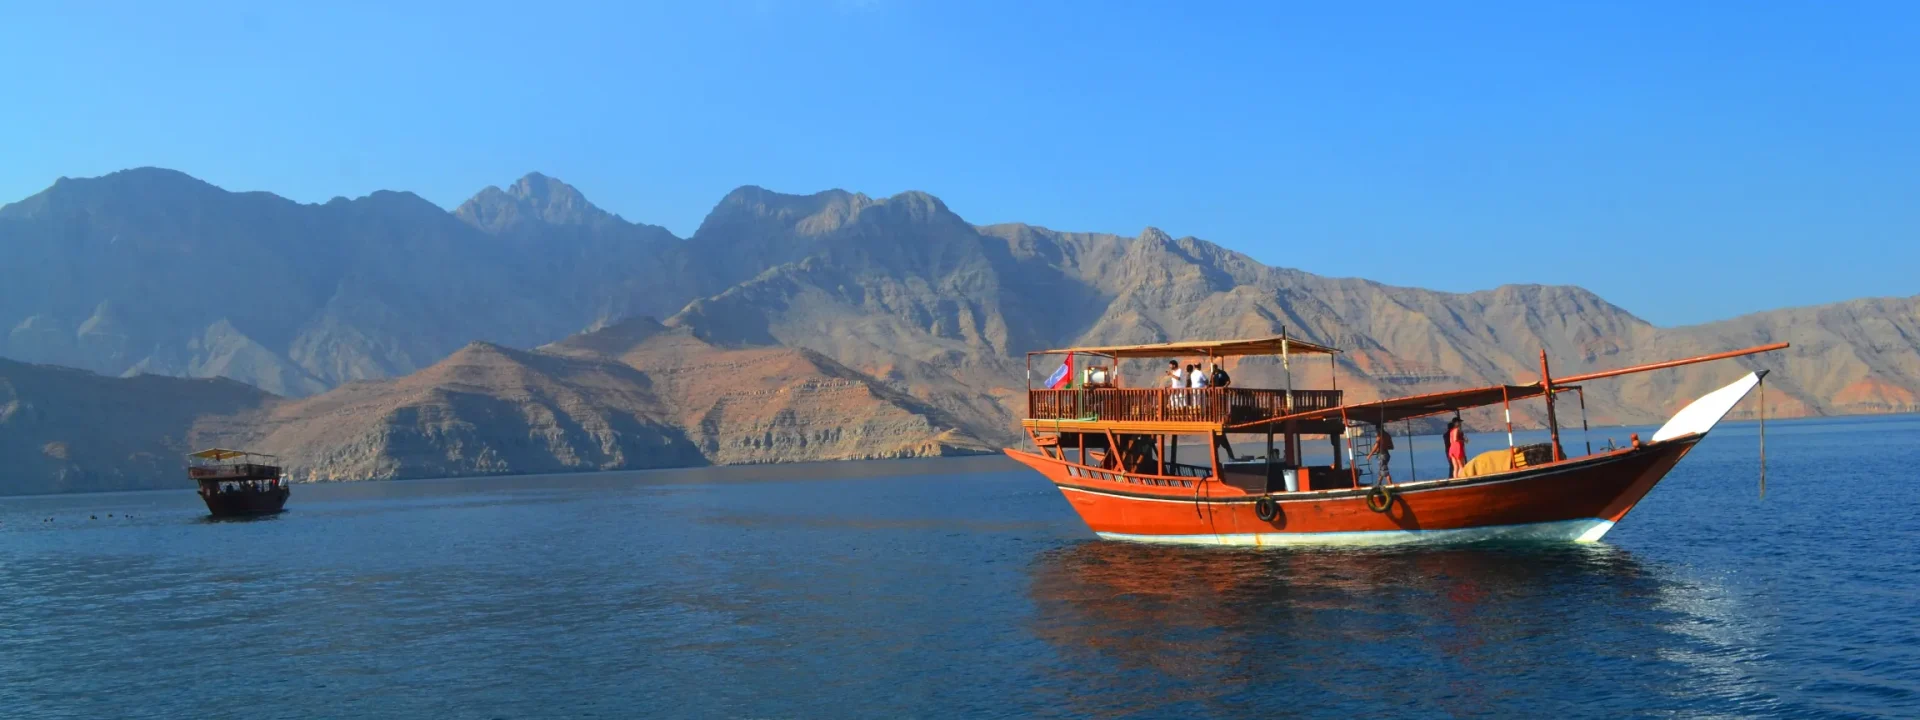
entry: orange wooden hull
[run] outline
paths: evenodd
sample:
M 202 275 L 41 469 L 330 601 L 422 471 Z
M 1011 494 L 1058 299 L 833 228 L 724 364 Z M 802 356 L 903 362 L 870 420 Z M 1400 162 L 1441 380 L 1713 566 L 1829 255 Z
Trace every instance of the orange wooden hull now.
M 1091 529 L 1106 539 L 1229 545 L 1384 544 L 1467 541 L 1502 538 L 1595 542 L 1628 513 L 1702 437 L 1697 434 L 1658 443 L 1481 477 L 1393 484 L 1393 500 L 1384 513 L 1368 508 L 1367 488 L 1265 493 L 1244 491 L 1230 483 L 1201 479 L 1132 474 L 1085 466 L 1042 455 L 1008 449 L 1007 454 L 1049 477 Z M 1273 520 L 1259 520 L 1255 502 L 1271 496 L 1277 511 Z

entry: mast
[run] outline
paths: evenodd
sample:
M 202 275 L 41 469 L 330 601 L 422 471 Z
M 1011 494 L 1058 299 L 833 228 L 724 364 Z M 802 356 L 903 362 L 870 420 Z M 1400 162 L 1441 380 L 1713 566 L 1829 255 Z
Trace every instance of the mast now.
M 1290 366 L 1290 343 L 1287 328 L 1283 325 L 1281 339 L 1281 354 L 1284 377 L 1284 398 L 1287 414 L 1292 415 L 1295 407 Z M 1285 446 L 1285 458 L 1288 465 L 1297 467 L 1299 460 L 1297 437 L 1294 423 L 1290 420 L 1284 428 L 1283 439 Z
M 1562 383 L 1578 383 L 1591 380 L 1673 367 L 1749 355 L 1783 349 L 1790 347 L 1789 343 L 1783 342 L 1682 359 L 1596 372 L 1561 378 Z
M 1564 459 L 1561 447 L 1555 407 L 1555 401 L 1552 380 L 1550 376 L 1546 352 L 1543 348 L 1540 352 L 1541 374 L 1541 382 L 1546 403 L 1551 445 L 1552 459 L 1556 461 Z
M 1281 354 L 1285 379 L 1284 385 L 1287 415 L 1294 413 L 1293 390 L 1290 369 L 1290 362 L 1289 341 L 1287 331 L 1283 326 L 1281 340 Z

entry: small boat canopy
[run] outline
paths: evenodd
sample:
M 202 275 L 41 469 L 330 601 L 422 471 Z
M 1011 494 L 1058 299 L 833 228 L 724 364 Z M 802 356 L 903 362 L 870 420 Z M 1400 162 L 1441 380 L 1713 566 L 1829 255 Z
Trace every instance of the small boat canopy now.
M 1284 348 L 1286 354 L 1337 354 L 1337 349 L 1281 335 L 1263 338 L 1217 341 L 1191 341 L 1136 345 L 1084 347 L 1039 351 L 1031 354 L 1059 354 L 1074 353 L 1102 355 L 1120 359 L 1203 356 L 1222 357 L 1264 355 L 1281 355 Z
M 271 458 L 275 456 L 260 453 L 218 448 L 214 448 L 191 453 L 189 457 L 209 460 L 220 461 L 247 456 Z

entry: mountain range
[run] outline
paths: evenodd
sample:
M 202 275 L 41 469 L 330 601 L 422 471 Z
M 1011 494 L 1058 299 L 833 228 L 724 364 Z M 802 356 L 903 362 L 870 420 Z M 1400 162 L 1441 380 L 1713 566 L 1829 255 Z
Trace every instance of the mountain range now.
M 1027 351 L 1080 344 L 1291 334 L 1346 349 L 1333 363 L 1296 366 L 1296 384 L 1323 387 L 1332 371 L 1351 400 L 1536 378 L 1543 348 L 1561 375 L 1782 340 L 1794 348 L 1736 363 L 1774 369 L 1767 398 L 1771 416 L 1911 411 L 1920 407 L 1920 297 L 1871 299 L 1763 312 L 1705 325 L 1660 329 L 1578 287 L 1513 285 L 1472 293 L 1446 293 L 1272 267 L 1210 242 L 1148 228 L 1134 236 L 1056 231 L 1026 224 L 972 225 L 926 192 L 879 198 L 836 190 L 797 196 L 746 186 L 725 195 L 690 238 L 604 212 L 567 184 L 537 173 L 478 193 L 451 213 L 407 192 L 303 205 L 265 192 L 232 193 L 174 171 L 146 168 L 59 182 L 0 211 L 0 355 L 19 361 L 0 366 L 0 446 L 32 445 L 34 468 L 0 475 L 0 492 L 70 477 L 60 489 L 176 482 L 167 460 L 132 460 L 215 442 L 284 452 L 305 478 L 365 478 L 938 454 L 1018 443 Z M 1593 383 L 1586 408 L 1595 424 L 1655 421 L 1735 372 L 1723 363 Z M 120 424 L 101 415 L 93 432 L 123 438 L 83 454 L 80 436 L 43 422 L 28 433 L 19 407 L 59 405 L 55 384 L 81 396 L 180 397 L 171 408 Z M 1259 357 L 1229 366 L 1243 386 L 1277 381 L 1277 363 Z M 147 375 L 238 380 L 225 385 Z M 1658 262 L 1628 253 L 1605 262 Z M 91 370 L 86 379 L 49 365 Z

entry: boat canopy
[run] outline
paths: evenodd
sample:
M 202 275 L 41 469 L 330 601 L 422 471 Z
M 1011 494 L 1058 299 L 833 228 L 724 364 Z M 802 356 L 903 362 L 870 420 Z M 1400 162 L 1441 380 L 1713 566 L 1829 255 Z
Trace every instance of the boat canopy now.
M 1495 405 L 1545 395 L 1548 383 L 1538 382 L 1524 385 L 1497 385 L 1433 393 L 1316 409 L 1230 425 L 1229 430 L 1291 421 L 1344 418 L 1353 421 L 1381 424 L 1435 415 L 1471 408 Z M 1554 393 L 1577 389 L 1576 383 L 1784 349 L 1790 346 L 1783 342 L 1706 355 L 1556 378 L 1550 383 Z
M 1232 426 L 1232 428 L 1290 421 L 1300 421 L 1344 418 L 1357 422 L 1384 424 L 1532 398 L 1545 394 L 1542 386 L 1538 383 L 1527 385 L 1500 385 L 1440 392 L 1318 409 Z M 1579 386 L 1556 384 L 1553 389 L 1555 393 L 1579 390 Z
M 1119 359 L 1128 359 L 1201 356 L 1224 357 L 1261 355 L 1302 354 L 1336 354 L 1341 351 L 1334 348 L 1281 335 L 1263 338 L 1217 341 L 1189 341 L 1151 344 L 1083 347 L 1038 351 L 1030 354 L 1060 354 L 1073 353 L 1103 355 Z
M 260 453 L 218 448 L 214 448 L 191 453 L 189 457 L 209 460 L 220 461 L 242 457 L 256 457 L 271 458 L 275 456 Z

